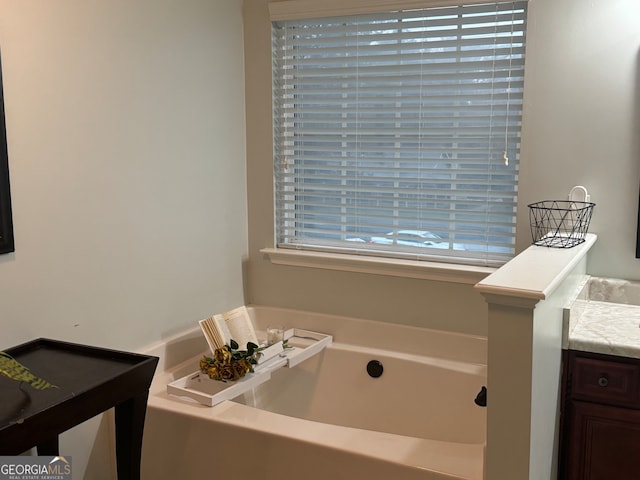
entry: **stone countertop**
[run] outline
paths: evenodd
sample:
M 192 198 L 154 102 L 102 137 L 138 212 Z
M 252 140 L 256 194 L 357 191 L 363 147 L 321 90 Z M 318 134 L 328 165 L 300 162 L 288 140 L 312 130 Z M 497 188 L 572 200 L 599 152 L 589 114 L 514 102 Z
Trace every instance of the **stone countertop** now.
M 640 359 L 640 305 L 635 304 L 639 283 L 612 279 L 597 279 L 591 278 L 569 309 L 565 309 L 565 335 L 563 341 L 563 347 L 568 349 Z

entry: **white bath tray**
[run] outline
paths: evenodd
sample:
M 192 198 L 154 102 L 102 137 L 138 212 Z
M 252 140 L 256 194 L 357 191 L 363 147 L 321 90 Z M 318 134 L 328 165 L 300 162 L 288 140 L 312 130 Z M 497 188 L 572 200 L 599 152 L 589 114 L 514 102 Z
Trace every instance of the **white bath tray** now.
M 210 379 L 207 375 L 197 371 L 167 384 L 167 392 L 172 395 L 189 398 L 207 406 L 213 406 L 226 400 L 230 400 L 244 393 L 269 380 L 273 371 L 283 367 L 292 368 L 309 358 L 317 354 L 332 343 L 332 336 L 320 333 L 294 328 L 285 331 L 284 336 L 291 348 L 283 349 L 281 342 L 262 351 L 263 355 L 254 367 L 254 372 L 236 381 L 230 382 L 224 382 Z

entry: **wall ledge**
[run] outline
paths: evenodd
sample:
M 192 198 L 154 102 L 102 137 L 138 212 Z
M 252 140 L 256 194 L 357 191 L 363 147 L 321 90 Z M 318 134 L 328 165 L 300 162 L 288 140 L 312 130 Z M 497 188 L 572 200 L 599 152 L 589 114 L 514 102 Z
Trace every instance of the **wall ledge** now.
M 573 269 L 587 254 L 598 238 L 596 234 L 587 234 L 583 243 L 572 248 L 554 248 L 532 245 L 520 254 L 499 269 L 476 284 L 474 288 L 487 299 L 490 303 L 533 308 L 540 301 L 548 298 L 560 285 Z

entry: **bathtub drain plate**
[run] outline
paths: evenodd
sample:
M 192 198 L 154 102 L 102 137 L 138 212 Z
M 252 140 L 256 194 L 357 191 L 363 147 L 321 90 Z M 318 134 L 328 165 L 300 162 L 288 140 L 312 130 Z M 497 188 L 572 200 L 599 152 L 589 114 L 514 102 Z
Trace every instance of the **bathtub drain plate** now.
M 367 373 L 373 378 L 377 378 L 381 376 L 384 370 L 383 366 L 381 362 L 377 360 L 372 360 L 368 362 L 366 369 L 367 369 Z

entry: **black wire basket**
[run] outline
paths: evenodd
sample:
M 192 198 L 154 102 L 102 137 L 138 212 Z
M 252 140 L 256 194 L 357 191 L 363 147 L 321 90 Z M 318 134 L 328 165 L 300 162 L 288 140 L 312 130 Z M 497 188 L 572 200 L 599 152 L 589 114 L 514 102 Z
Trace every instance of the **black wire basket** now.
M 531 235 L 535 245 L 559 248 L 571 248 L 584 242 L 590 223 L 595 203 L 569 200 L 549 200 L 529 204 Z

